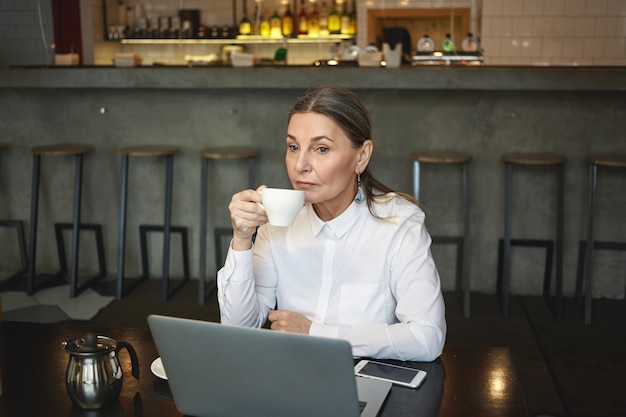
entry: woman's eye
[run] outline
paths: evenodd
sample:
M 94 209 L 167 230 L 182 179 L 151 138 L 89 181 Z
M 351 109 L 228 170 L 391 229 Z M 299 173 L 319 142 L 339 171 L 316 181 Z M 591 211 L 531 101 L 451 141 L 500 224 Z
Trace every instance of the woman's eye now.
M 329 151 L 329 148 L 325 147 L 319 147 L 318 150 L 318 152 L 323 153 L 325 153 Z
M 287 146 L 290 151 L 296 151 L 300 148 L 297 145 L 291 144 Z

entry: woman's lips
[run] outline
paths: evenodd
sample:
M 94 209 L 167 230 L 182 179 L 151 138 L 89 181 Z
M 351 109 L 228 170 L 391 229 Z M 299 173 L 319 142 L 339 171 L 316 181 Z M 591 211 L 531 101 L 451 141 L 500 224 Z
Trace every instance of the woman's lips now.
M 309 182 L 297 181 L 296 182 L 297 188 L 305 191 L 310 189 L 316 185 L 314 184 Z

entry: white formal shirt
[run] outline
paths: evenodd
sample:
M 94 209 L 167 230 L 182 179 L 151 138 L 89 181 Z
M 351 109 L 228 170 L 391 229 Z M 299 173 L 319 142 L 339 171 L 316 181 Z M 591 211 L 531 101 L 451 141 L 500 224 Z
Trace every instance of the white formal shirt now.
M 446 336 L 445 308 L 440 286 L 440 279 L 430 251 L 431 238 L 424 225 L 424 213 L 415 205 L 401 198 L 393 198 L 385 204 L 374 203 L 375 212 L 384 219 L 372 217 L 366 204 L 353 202 L 345 212 L 328 222 L 320 220 L 309 203 L 302 209 L 291 228 L 277 227 L 266 224 L 259 228 L 254 247 L 246 252 L 229 249 L 224 267 L 218 272 L 218 299 L 223 323 L 260 327 L 265 324 L 270 309 L 278 308 L 301 313 L 313 322 L 309 334 L 346 339 L 351 343 L 354 356 L 423 361 L 432 361 L 441 354 Z

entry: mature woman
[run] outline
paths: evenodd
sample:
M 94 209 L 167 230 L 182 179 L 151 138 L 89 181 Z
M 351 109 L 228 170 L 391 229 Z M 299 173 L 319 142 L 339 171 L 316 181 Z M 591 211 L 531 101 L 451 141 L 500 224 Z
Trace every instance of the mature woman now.
M 269 321 L 273 330 L 347 339 L 352 344 L 354 356 L 424 361 L 434 360 L 441 354 L 446 336 L 445 310 L 438 273 L 430 251 L 431 239 L 424 225 L 424 214 L 412 197 L 394 191 L 374 178 L 367 167 L 375 145 L 371 139 L 371 126 L 367 110 L 355 94 L 341 87 L 325 87 L 310 90 L 296 102 L 289 113 L 286 140 L 286 167 L 293 188 L 305 191 L 305 205 L 290 228 L 271 226 L 262 207 L 260 190 L 244 190 L 234 195 L 229 206 L 234 234 L 224 266 L 218 273 L 218 295 L 222 323 L 261 327 Z M 253 235 L 259 229 L 253 244 Z

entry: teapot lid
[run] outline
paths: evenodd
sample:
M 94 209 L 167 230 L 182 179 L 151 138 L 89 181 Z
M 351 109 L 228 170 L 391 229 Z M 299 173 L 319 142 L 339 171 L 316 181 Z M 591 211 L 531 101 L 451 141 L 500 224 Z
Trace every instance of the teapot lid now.
M 106 336 L 99 336 L 92 332 L 89 332 L 82 338 L 64 342 L 65 348 L 69 353 L 84 354 L 105 353 L 116 349 L 116 341 Z

